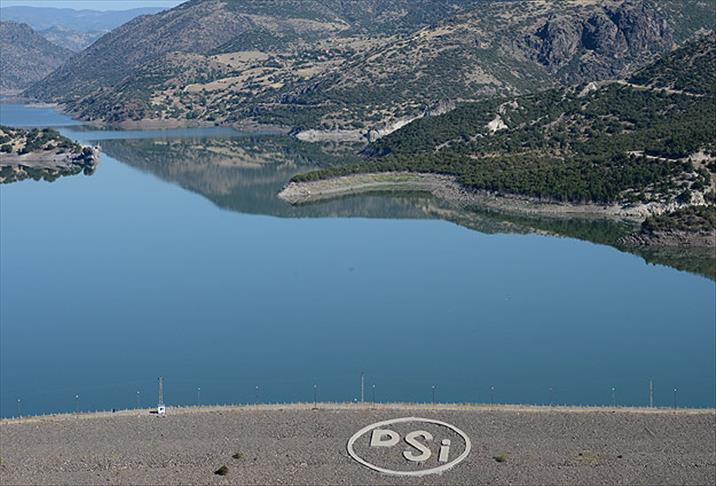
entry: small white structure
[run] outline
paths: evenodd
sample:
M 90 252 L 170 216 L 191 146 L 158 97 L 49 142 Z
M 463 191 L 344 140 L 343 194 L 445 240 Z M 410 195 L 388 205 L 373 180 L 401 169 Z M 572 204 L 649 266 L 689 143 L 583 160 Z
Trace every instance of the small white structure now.
M 163 377 L 159 377 L 159 400 L 157 410 L 157 414 L 160 416 L 164 416 L 166 413 L 166 409 L 163 398 Z

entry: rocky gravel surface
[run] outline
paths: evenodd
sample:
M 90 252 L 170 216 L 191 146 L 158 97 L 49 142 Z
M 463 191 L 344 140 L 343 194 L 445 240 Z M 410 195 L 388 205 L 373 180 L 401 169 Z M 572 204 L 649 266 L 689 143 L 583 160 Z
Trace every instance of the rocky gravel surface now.
M 0 422 L 0 485 L 40 484 L 420 484 L 716 484 L 716 410 L 591 409 L 572 408 L 379 405 L 319 405 L 315 411 L 311 405 L 285 405 L 181 409 L 169 408 L 165 418 L 141 411 L 4 420 Z M 356 462 L 347 452 L 347 440 L 360 429 L 375 422 L 401 417 L 421 417 L 443 421 L 464 430 L 472 442 L 472 449 L 465 460 L 439 476 L 399 477 L 378 473 Z M 388 467 L 407 467 L 400 453 L 406 446 L 404 442 L 394 448 L 373 449 L 373 460 L 383 460 Z M 224 475 L 215 474 L 224 465 Z M 419 470 L 424 464 L 411 465 Z

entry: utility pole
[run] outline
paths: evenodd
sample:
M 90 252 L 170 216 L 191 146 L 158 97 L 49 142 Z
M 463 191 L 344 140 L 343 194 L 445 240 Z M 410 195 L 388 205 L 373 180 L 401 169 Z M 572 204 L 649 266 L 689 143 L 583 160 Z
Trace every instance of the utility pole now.
M 651 379 L 649 383 L 649 407 L 652 408 L 654 407 L 654 392 L 653 379 Z
M 364 372 L 361 372 L 360 391 L 360 399 L 361 403 L 364 403 L 364 397 L 365 399 L 364 392 L 364 388 L 365 382 L 364 380 L 365 376 Z
M 158 415 L 163 416 L 166 412 L 164 401 L 164 381 L 163 377 L 159 377 L 159 397 L 157 411 Z

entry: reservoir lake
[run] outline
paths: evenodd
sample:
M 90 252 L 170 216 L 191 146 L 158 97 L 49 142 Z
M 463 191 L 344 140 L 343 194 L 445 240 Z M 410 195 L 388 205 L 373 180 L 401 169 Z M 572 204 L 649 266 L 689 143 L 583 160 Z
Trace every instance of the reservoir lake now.
M 0 186 L 0 416 L 157 406 L 157 377 L 164 376 L 167 405 L 314 401 L 345 401 L 360 400 L 360 374 L 365 374 L 365 399 L 378 401 L 516 403 L 588 405 L 647 405 L 652 380 L 655 406 L 714 407 L 716 403 L 716 288 L 712 263 L 677 252 L 669 255 L 628 252 L 611 243 L 628 228 L 617 222 L 531 220 L 451 207 L 423 194 L 363 194 L 294 208 L 275 196 L 292 175 L 318 167 L 348 162 L 356 151 L 334 146 L 310 146 L 285 136 L 240 133 L 224 128 L 115 131 L 86 127 L 50 109 L 0 104 L 0 124 L 15 126 L 52 126 L 76 141 L 102 145 L 101 161 L 94 175 L 63 177 L 53 182 L 28 180 Z

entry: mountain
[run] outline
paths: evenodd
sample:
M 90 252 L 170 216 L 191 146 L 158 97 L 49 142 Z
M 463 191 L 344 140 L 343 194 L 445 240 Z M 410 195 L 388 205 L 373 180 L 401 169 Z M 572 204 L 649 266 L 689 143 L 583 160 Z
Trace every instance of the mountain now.
M 66 8 L 13 6 L 0 8 L 0 17 L 4 20 L 27 24 L 52 43 L 78 53 L 91 44 L 104 34 L 139 16 L 156 14 L 164 9 L 158 8 L 138 8 L 120 11 L 77 10 Z
M 617 206 L 621 214 L 648 215 L 693 206 L 713 206 L 716 202 L 716 75 L 716 35 L 712 32 L 685 44 L 632 75 L 629 80 L 585 83 L 579 86 L 553 89 L 534 94 L 510 97 L 498 97 L 461 105 L 445 115 L 418 120 L 370 145 L 365 152 L 373 157 L 361 163 L 297 176 L 293 181 L 311 181 L 349 174 L 399 172 L 432 173 L 451 176 L 465 188 L 501 195 L 527 197 L 536 201 Z
M 78 31 L 56 26 L 43 30 L 37 32 L 52 43 L 70 50 L 74 52 L 78 52 L 86 48 L 107 32 L 103 31 L 94 31 L 88 32 Z
M 72 52 L 49 42 L 25 24 L 2 21 L 0 25 L 0 64 L 2 68 L 0 72 L 0 92 L 7 93 L 18 92 L 33 83 L 45 77 L 65 61 L 72 56 Z
M 424 114 L 442 113 L 457 102 L 495 95 L 513 95 L 581 81 L 621 77 L 643 65 L 701 27 L 709 25 L 710 1 L 640 0 L 568 0 L 561 2 L 514 0 L 296 0 L 256 1 L 191 0 L 173 9 L 134 19 L 103 37 L 44 80 L 32 86 L 25 94 L 43 100 L 64 103 L 67 109 L 82 118 L 116 124 L 141 123 L 146 121 L 240 125 L 258 123 L 319 130 L 306 137 L 375 139 Z
M 77 32 L 107 32 L 139 16 L 156 14 L 164 9 L 154 7 L 119 10 L 98 11 L 94 10 L 76 10 L 68 8 L 12 6 L 0 8 L 0 15 L 4 21 L 11 21 L 28 24 L 37 31 L 47 30 L 56 27 L 63 30 L 69 30 Z
M 436 25 L 421 29 L 408 36 L 356 55 L 341 68 L 318 76 L 307 86 L 301 86 L 291 94 L 294 102 L 310 106 L 329 105 L 328 116 L 334 116 L 336 112 L 350 110 L 349 119 L 363 121 L 377 118 L 388 109 L 398 114 L 390 121 L 399 123 L 421 114 L 440 101 L 468 100 L 498 94 L 505 95 L 535 91 L 556 85 L 619 77 L 674 46 L 674 37 L 669 23 L 650 2 L 483 2 Z
M 314 44 L 320 40 L 334 38 L 343 31 L 366 37 L 411 30 L 474 0 L 360 0 L 352 2 L 337 0 L 295 0 L 226 2 L 218 0 L 193 0 L 168 11 L 152 16 L 139 17 L 113 31 L 56 72 L 48 82 L 36 85 L 28 94 L 35 97 L 68 103 L 70 109 L 87 118 L 117 121 L 155 117 L 152 99 L 171 86 L 176 86 L 193 98 L 191 84 L 218 81 L 222 78 L 235 76 L 239 70 L 250 70 L 254 64 L 268 62 L 278 48 L 293 65 L 302 62 L 310 73 L 310 59 L 323 50 Z M 188 100 L 161 110 L 167 117 L 198 118 L 192 107 L 195 101 Z M 231 51 L 240 50 L 263 50 L 257 58 L 246 53 L 230 56 Z M 213 117 L 211 113 L 202 113 L 201 118 L 208 120 Z M 250 88 L 243 90 L 242 96 L 250 93 Z M 222 116 L 215 112 L 214 118 Z

